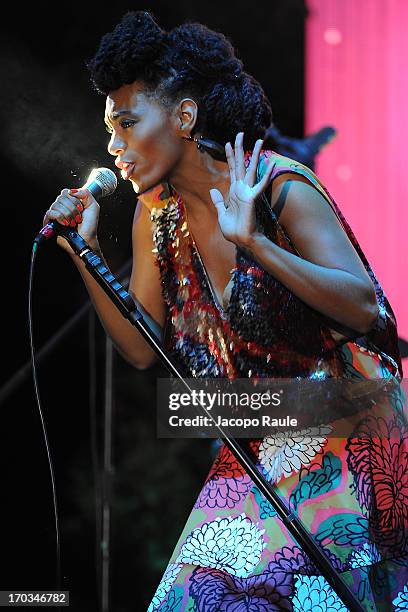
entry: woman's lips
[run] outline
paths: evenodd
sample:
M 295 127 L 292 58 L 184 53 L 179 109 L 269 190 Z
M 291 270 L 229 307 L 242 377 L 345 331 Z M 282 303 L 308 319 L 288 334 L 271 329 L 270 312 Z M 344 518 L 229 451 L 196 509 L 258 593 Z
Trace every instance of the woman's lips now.
M 121 175 L 124 180 L 128 180 L 132 173 L 133 173 L 135 166 L 134 162 L 133 164 L 126 165 L 126 168 L 123 168 L 121 171 Z

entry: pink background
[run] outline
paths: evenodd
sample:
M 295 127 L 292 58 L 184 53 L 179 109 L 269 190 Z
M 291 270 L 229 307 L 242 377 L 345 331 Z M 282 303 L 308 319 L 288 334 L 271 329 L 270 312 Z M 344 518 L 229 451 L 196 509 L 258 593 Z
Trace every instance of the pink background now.
M 397 317 L 399 336 L 408 341 L 408 320 L 406 274 L 408 255 L 408 166 L 406 160 L 408 137 L 407 106 L 408 102 L 408 33 L 408 1 L 401 0 L 307 0 L 309 15 L 306 21 L 305 102 L 305 130 L 307 134 L 325 125 L 332 125 L 337 131 L 337 137 L 319 153 L 316 171 L 345 215 L 385 292 Z M 408 372 L 408 359 L 404 359 L 404 372 Z

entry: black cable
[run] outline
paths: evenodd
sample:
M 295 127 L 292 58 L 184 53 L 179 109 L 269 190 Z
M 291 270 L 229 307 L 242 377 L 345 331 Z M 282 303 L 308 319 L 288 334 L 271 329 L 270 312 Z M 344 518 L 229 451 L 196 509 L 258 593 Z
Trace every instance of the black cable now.
M 28 305 L 28 311 L 29 333 L 31 357 L 31 362 L 33 377 L 34 388 L 43 434 L 47 455 L 51 480 L 54 515 L 56 542 L 56 588 L 61 591 L 61 559 L 60 538 L 59 525 L 55 479 L 53 465 L 44 417 L 42 411 L 37 378 L 37 371 L 33 333 L 32 310 L 32 294 L 34 267 L 37 250 L 37 244 L 33 244 L 29 278 Z
M 59 330 L 37 351 L 37 365 L 56 349 L 59 343 L 73 330 L 83 317 L 92 307 L 92 303 L 89 299 L 67 322 L 63 324 Z M 31 362 L 29 359 L 0 389 L 0 406 L 31 376 Z M 119 281 L 123 275 L 127 275 L 132 265 L 131 257 L 120 269 L 117 274 Z M 124 285 L 126 281 L 122 281 Z
M 95 525 L 95 564 L 96 592 L 100 609 L 101 603 L 100 589 L 101 581 L 101 523 L 102 519 L 101 510 L 102 503 L 101 486 L 101 476 L 100 455 L 98 439 L 96 400 L 97 387 L 96 382 L 97 377 L 96 368 L 96 318 L 94 309 L 90 309 L 88 320 L 89 365 L 89 406 L 91 454 L 92 471 L 94 482 Z

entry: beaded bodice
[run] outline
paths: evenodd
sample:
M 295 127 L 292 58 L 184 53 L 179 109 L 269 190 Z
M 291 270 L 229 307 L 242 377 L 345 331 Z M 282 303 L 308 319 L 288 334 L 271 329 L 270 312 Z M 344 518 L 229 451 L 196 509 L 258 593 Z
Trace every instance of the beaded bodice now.
M 229 304 L 224 309 L 218 302 L 194 240 L 189 231 L 185 206 L 180 196 L 162 185 L 142 197 L 151 209 L 152 230 L 156 256 L 161 278 L 163 295 L 169 311 L 165 333 L 165 346 L 180 363 L 187 374 L 196 377 L 254 378 L 259 377 L 322 377 L 341 376 L 343 366 L 339 350 L 339 342 L 334 339 L 332 330 L 340 327 L 335 322 L 310 307 L 270 274 L 244 251 L 237 247 L 235 267 L 232 272 Z M 299 173 L 306 177 L 330 204 L 363 262 L 375 286 L 380 313 L 374 328 L 365 336 L 354 333 L 354 341 L 358 336 L 358 343 L 385 355 L 397 374 L 402 374 L 397 342 L 396 326 L 394 314 L 377 280 L 349 226 L 328 192 L 311 170 L 299 163 L 269 151 L 263 151 L 258 167 L 258 179 L 262 176 L 269 157 L 273 156 L 274 165 L 271 181 L 284 172 Z M 300 256 L 283 227 L 279 223 L 265 196 L 256 202 L 256 226 L 272 241 L 282 248 Z M 246 164 L 251 156 L 246 153 Z

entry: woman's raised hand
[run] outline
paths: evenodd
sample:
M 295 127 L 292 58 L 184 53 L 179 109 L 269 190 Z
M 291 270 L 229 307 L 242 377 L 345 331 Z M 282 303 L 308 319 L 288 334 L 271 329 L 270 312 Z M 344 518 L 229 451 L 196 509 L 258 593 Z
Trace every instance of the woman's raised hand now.
M 229 142 L 225 146 L 231 181 L 228 197 L 225 202 L 222 193 L 217 189 L 210 189 L 211 198 L 217 210 L 220 228 L 225 238 L 243 248 L 248 247 L 256 231 L 255 214 L 255 199 L 267 188 L 273 166 L 272 160 L 268 165 L 264 175 L 259 183 L 255 184 L 257 167 L 263 140 L 256 141 L 249 166 L 245 169 L 243 144 L 244 132 L 239 132 L 236 137 L 234 150 Z
M 44 216 L 43 225 L 51 221 L 56 221 L 63 225 L 68 226 L 75 227 L 77 231 L 92 249 L 98 247 L 97 230 L 100 206 L 88 189 L 82 188 L 80 189 L 63 189 Z M 74 253 L 66 240 L 60 236 L 57 236 L 57 243 L 68 252 Z

